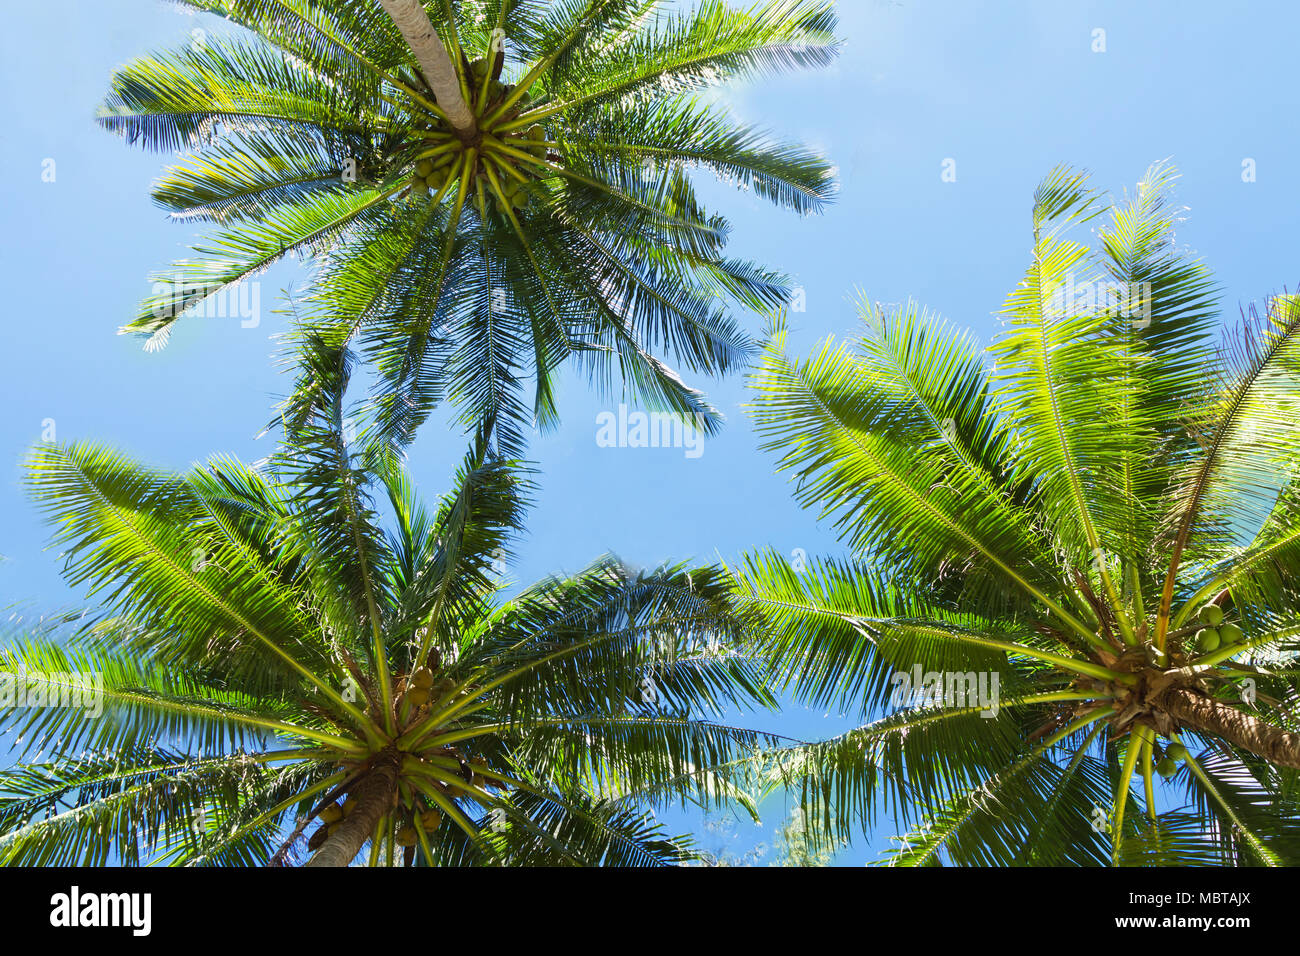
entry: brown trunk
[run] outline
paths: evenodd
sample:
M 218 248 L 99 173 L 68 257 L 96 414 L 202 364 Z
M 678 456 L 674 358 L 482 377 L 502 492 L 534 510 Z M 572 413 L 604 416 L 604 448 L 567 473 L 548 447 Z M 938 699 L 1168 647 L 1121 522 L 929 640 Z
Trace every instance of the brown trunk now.
M 354 859 L 367 839 L 372 836 L 381 817 L 392 807 L 397 788 L 398 766 L 395 758 L 386 759 L 380 758 L 368 774 L 359 781 L 350 794 L 356 801 L 352 812 L 341 821 L 338 828 L 315 853 L 305 865 L 345 867 Z
M 437 101 L 453 127 L 463 140 L 477 135 L 477 120 L 462 94 L 458 75 L 445 45 L 430 21 L 424 8 L 418 0 L 380 0 L 381 5 L 398 28 L 414 55 L 421 71 Z
M 1171 691 L 1161 700 L 1161 705 L 1181 723 L 1200 733 L 1224 739 L 1277 765 L 1300 769 L 1300 733 L 1289 732 L 1264 722 L 1225 703 L 1180 687 Z

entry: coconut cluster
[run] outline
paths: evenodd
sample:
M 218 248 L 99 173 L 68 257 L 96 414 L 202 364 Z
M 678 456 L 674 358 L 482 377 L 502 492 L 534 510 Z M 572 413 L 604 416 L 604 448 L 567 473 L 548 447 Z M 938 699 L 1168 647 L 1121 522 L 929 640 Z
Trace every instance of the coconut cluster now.
M 1187 760 L 1188 752 L 1182 743 L 1173 742 L 1165 749 L 1164 756 L 1156 763 L 1156 770 L 1165 780 L 1173 777 L 1177 770 L 1178 763 Z
M 469 799 L 488 806 L 496 801 L 489 790 L 505 790 L 485 757 L 468 753 L 461 742 L 439 743 L 447 728 L 429 725 L 438 721 L 437 715 L 476 695 L 475 687 L 463 685 L 440 669 L 438 652 L 433 650 L 425 663 L 408 674 L 398 674 L 389 705 L 398 730 L 387 749 L 399 762 L 398 789 L 388 810 L 395 844 L 409 850 L 421 843 L 421 836 L 432 842 L 443 823 L 443 810 L 454 800 Z M 342 802 L 328 802 L 318 812 L 320 827 L 309 837 L 308 849 L 317 850 L 355 810 L 356 798 L 348 795 Z M 339 766 L 353 772 L 354 781 L 361 778 L 369 760 L 344 760 Z M 368 696 L 373 706 L 379 702 L 368 684 Z M 415 738 L 403 745 L 404 735 Z
M 1225 621 L 1225 614 L 1222 608 L 1215 604 L 1207 604 L 1198 611 L 1198 620 L 1205 626 L 1198 630 L 1195 636 L 1196 647 L 1202 653 L 1208 653 L 1239 644 L 1244 638 L 1244 633 L 1238 624 Z
M 478 141 L 468 144 L 439 122 L 433 123 L 424 136 L 427 144 L 413 162 L 408 195 L 412 202 L 440 201 L 447 196 L 458 197 L 462 189 L 482 220 L 493 214 L 508 220 L 529 208 L 533 195 L 532 184 L 549 174 L 550 166 L 562 158 L 550 150 L 547 129 L 541 122 L 509 129 L 532 100 L 526 92 L 487 126 L 481 125 Z M 500 66 L 481 58 L 470 63 L 468 73 L 471 106 L 477 105 L 484 90 L 481 107 L 476 110 L 481 120 L 492 115 L 515 91 L 515 87 L 498 80 Z

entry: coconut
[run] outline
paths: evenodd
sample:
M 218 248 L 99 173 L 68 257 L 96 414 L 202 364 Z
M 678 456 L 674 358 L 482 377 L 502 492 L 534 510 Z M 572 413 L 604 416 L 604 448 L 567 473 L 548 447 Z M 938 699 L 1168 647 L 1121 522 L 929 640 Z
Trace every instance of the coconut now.
M 396 834 L 396 841 L 399 846 L 406 847 L 410 847 L 415 846 L 418 842 L 418 834 L 415 828 L 408 824 L 400 828 Z
M 329 835 L 333 835 L 338 829 L 341 825 L 341 821 L 328 824 L 326 829 Z
M 411 706 L 416 707 L 423 706 L 429 702 L 430 696 L 428 689 L 416 686 L 411 688 L 406 692 L 405 699 Z
M 524 139 L 528 142 L 523 146 L 526 151 L 540 158 L 545 158 L 547 148 L 544 144 L 546 133 L 544 127 L 539 124 L 533 124 L 524 132 Z
M 344 811 L 342 807 L 336 803 L 331 803 L 320 811 L 319 818 L 322 822 L 327 824 L 336 822 L 342 819 L 344 815 Z
M 435 831 L 441 826 L 442 816 L 438 810 L 434 809 L 429 809 L 420 814 L 420 821 L 422 826 L 426 833 Z
M 1167 779 L 1173 776 L 1177 771 L 1177 763 L 1167 756 L 1159 761 L 1156 766 L 1156 770 L 1162 777 Z
M 342 804 L 342 812 L 344 817 L 349 816 L 355 808 L 356 800 L 354 797 L 348 796 Z
M 488 64 L 486 58 L 480 58 L 471 62 L 470 67 L 471 73 L 475 76 L 481 78 L 487 75 L 488 69 Z
M 456 681 L 450 678 L 444 678 L 434 684 L 434 692 L 439 696 L 444 696 L 453 690 L 456 686 Z
M 1233 645 L 1238 643 L 1243 640 L 1244 634 L 1242 630 L 1238 625 L 1231 623 L 1226 623 L 1218 628 L 1222 645 Z
M 1188 752 L 1185 746 L 1176 742 L 1169 745 L 1166 751 L 1167 758 L 1174 761 L 1182 761 L 1187 758 Z
M 1224 621 L 1224 613 L 1222 608 L 1215 604 L 1207 604 L 1198 611 L 1201 621 L 1213 627 L 1219 626 Z
M 1201 651 L 1205 653 L 1211 652 L 1218 649 L 1221 642 L 1221 638 L 1219 632 L 1213 627 L 1198 630 L 1196 637 L 1197 644 Z
M 434 168 L 434 164 L 432 159 L 425 158 L 418 161 L 415 167 L 415 172 L 417 177 L 426 178 L 431 174 Z
M 412 676 L 412 682 L 415 686 L 427 689 L 431 688 L 434 682 L 434 676 L 431 670 L 427 668 L 418 668 Z

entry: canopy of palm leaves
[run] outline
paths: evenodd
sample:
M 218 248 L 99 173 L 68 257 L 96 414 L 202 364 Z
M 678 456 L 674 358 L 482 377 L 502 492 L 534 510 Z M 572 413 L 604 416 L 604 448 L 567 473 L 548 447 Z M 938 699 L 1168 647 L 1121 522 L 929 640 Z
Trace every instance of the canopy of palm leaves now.
M 1298 678 L 1296 594 L 1300 565 L 1297 407 L 1300 403 L 1300 299 L 1280 294 L 1238 328 L 1221 329 L 1209 271 L 1175 245 L 1170 169 L 1156 166 L 1128 199 L 1104 202 L 1077 172 L 1058 168 L 1033 197 L 1033 262 L 1005 303 L 1003 332 L 986 354 L 967 336 L 911 305 L 888 315 L 864 302 L 865 332 L 854 344 L 828 343 L 805 361 L 788 358 L 779 326 L 755 381 L 757 426 L 797 481 L 799 501 L 835 523 L 854 553 L 801 570 L 775 554 L 752 555 L 741 571 L 743 590 L 768 619 L 769 650 L 787 686 L 799 699 L 857 710 L 868 723 L 823 744 L 776 751 L 774 779 L 800 786 L 809 815 L 846 837 L 851 819 L 870 827 L 884 810 L 910 829 L 887 858 L 896 864 L 1300 863 Z M 948 698 L 890 707 L 898 676 L 918 666 L 927 674 L 1001 676 L 996 717 L 980 702 Z M 1094 227 L 1092 249 L 1067 234 L 1084 222 Z
M 398 859 L 433 864 L 659 864 L 686 859 L 690 841 L 669 837 L 647 813 L 670 802 L 730 800 L 729 784 L 710 769 L 741 758 L 772 739 L 709 721 L 723 709 L 772 704 L 753 664 L 731 652 L 747 627 L 719 569 L 674 566 L 638 573 L 606 558 L 577 575 L 543 581 L 502 602 L 495 564 L 506 557 L 526 504 L 527 474 L 479 446 L 466 458 L 453 491 L 432 510 L 421 503 L 405 470 L 390 457 L 353 452 L 344 425 L 347 357 L 314 350 L 311 395 L 293 410 L 290 444 L 262 469 L 221 458 L 181 476 L 152 472 L 99 446 L 42 446 L 33 452 L 29 481 L 66 554 L 69 578 L 105 598 L 69 642 L 36 633 L 4 652 L 0 678 L 53 687 L 70 673 L 99 675 L 105 710 L 5 708 L 4 733 L 15 733 L 23 764 L 0 775 L 0 858 L 7 863 L 101 864 L 107 861 L 242 865 L 296 859 L 308 825 L 313 864 L 347 864 L 370 842 L 370 862 Z
M 445 43 L 476 127 L 468 132 L 452 128 L 402 36 L 378 0 L 185 0 L 180 6 L 223 16 L 247 32 L 140 58 L 117 71 L 98 116 L 102 126 L 150 149 L 187 151 L 155 184 L 154 200 L 178 218 L 210 223 L 216 231 L 195 246 L 196 255 L 153 277 L 156 289 L 124 331 L 143 333 L 152 347 L 162 346 L 178 318 L 291 253 L 314 260 L 310 326 L 337 347 L 352 342 L 379 373 L 374 411 L 388 433 L 405 441 L 439 400 L 450 398 L 469 427 L 491 417 L 507 454 L 519 454 L 524 427 L 556 421 L 552 379 L 569 356 L 605 391 L 619 379 L 646 403 L 717 423 L 714 409 L 665 362 L 702 374 L 726 373 L 753 353 L 750 339 L 728 314 L 727 302 L 763 309 L 785 301 L 788 283 L 775 272 L 724 256 L 728 222 L 701 207 L 688 173 L 698 166 L 800 214 L 818 211 L 832 194 L 831 168 L 816 154 L 736 121 L 696 95 L 716 83 L 830 62 L 835 53 L 832 0 L 766 0 L 742 12 L 712 0 L 683 9 L 654 0 L 491 0 L 424 4 L 432 25 Z M 536 384 L 530 399 L 519 379 Z

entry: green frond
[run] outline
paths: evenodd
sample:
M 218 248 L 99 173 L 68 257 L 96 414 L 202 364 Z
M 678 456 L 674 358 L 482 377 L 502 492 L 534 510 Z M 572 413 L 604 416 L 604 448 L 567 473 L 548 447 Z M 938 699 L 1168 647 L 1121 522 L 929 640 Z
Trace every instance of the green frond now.
M 9 866 L 76 866 L 135 865 L 148 861 L 164 841 L 173 840 L 204 825 L 205 808 L 227 810 L 237 803 L 241 789 L 260 776 L 262 770 L 243 753 L 200 759 L 169 750 L 146 748 L 119 751 L 109 756 L 92 755 L 55 764 L 30 764 L 6 771 L 0 779 L 0 861 Z
M 221 132 L 253 131 L 266 126 L 282 126 L 310 133 L 360 135 L 389 126 L 388 119 L 374 107 L 367 109 L 365 102 L 343 95 L 336 84 L 307 67 L 305 63 L 280 56 L 261 43 L 216 39 L 200 44 L 192 42 L 172 52 L 142 57 L 115 71 L 108 95 L 96 114 L 102 127 L 148 149 L 171 152 L 204 145 Z

